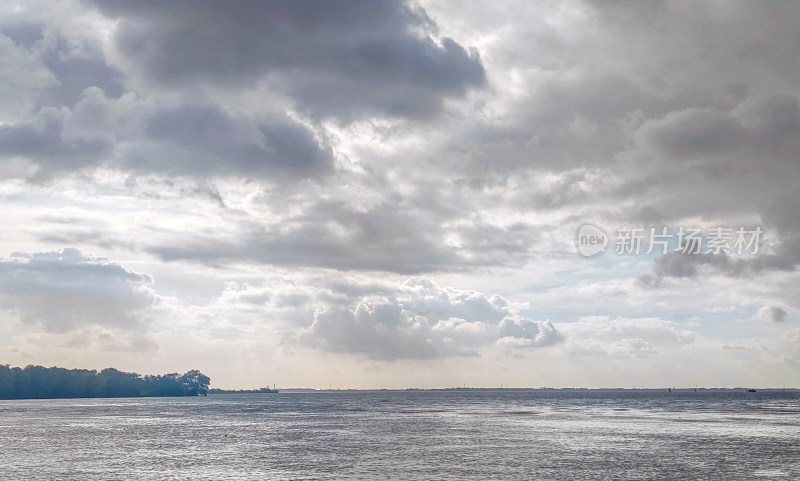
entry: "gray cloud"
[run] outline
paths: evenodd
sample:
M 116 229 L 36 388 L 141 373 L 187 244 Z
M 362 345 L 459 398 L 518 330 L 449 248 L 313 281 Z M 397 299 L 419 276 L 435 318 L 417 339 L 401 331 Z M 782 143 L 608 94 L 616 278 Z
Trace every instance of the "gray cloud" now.
M 788 312 L 784 309 L 778 306 L 765 306 L 760 308 L 756 314 L 756 318 L 762 321 L 766 322 L 781 323 L 785 321 L 788 316 Z
M 140 329 L 148 322 L 149 310 L 159 302 L 149 286 L 152 282 L 149 276 L 133 272 L 104 258 L 92 257 L 70 247 L 59 251 L 28 254 L 16 253 L 0 260 L 0 308 L 16 313 L 23 322 L 40 325 L 47 330 L 56 332 L 70 330 L 89 325 L 98 325 L 129 330 Z
M 333 170 L 333 152 L 324 140 L 319 140 L 304 126 L 282 115 L 254 115 L 247 113 L 231 113 L 216 105 L 183 104 L 175 106 L 156 106 L 129 98 L 117 100 L 108 98 L 97 86 L 85 89 L 74 109 L 44 107 L 32 121 L 0 125 L 0 158 L 26 160 L 36 165 L 36 177 L 48 178 L 60 172 L 103 166 L 140 173 L 193 177 L 203 179 L 226 176 L 279 180 L 292 180 L 317 177 Z
M 551 321 L 538 322 L 525 319 L 513 319 L 507 318 L 502 320 L 499 326 L 499 334 L 500 338 L 497 343 L 510 345 L 518 347 L 540 347 L 553 345 L 565 340 L 564 336 Z
M 190 237 L 175 233 L 182 241 L 167 244 L 153 241 L 143 243 L 143 249 L 168 261 L 188 260 L 213 265 L 230 262 L 251 262 L 284 266 L 323 267 L 344 270 L 383 271 L 411 274 L 439 271 L 467 270 L 478 266 L 517 265 L 529 259 L 532 240 L 538 234 L 523 223 L 501 226 L 478 220 L 448 226 L 425 210 L 414 207 L 414 201 L 397 197 L 396 203 L 382 202 L 366 208 L 356 209 L 348 203 L 340 201 L 314 202 L 297 214 L 284 216 L 277 222 L 266 225 L 253 218 L 230 223 L 225 231 L 194 232 Z
M 676 163 L 694 163 L 699 161 L 718 164 L 737 161 L 744 167 L 755 165 L 767 167 L 787 160 L 785 154 L 795 152 L 798 146 L 796 139 L 800 129 L 800 106 L 796 96 L 775 94 L 763 94 L 747 98 L 733 108 L 728 110 L 692 108 L 671 112 L 662 118 L 650 120 L 641 126 L 636 133 L 637 141 L 648 145 Z
M 287 266 L 310 266 L 349 270 L 379 270 L 406 273 L 417 273 L 454 268 L 460 255 L 439 244 L 439 238 L 417 230 L 419 220 L 412 220 L 405 214 L 385 206 L 364 213 L 336 212 L 339 216 L 326 219 L 287 219 L 287 223 L 268 227 L 250 223 L 239 226 L 234 236 L 206 235 L 195 235 L 176 245 L 151 245 L 145 249 L 167 261 L 188 260 L 215 265 L 230 262 L 251 262 Z
M 120 21 L 115 38 L 116 46 L 125 57 L 135 63 L 129 70 L 140 72 L 148 79 L 172 87 L 187 83 L 205 82 L 226 87 L 264 79 L 292 97 L 298 108 L 317 116 L 353 119 L 362 115 L 427 116 L 439 110 L 444 97 L 463 95 L 467 89 L 484 84 L 484 70 L 477 56 L 447 37 L 438 44 L 421 32 L 435 28 L 423 12 L 400 1 L 377 2 L 363 1 L 328 2 L 324 1 L 247 1 L 234 4 L 216 0 L 143 3 L 123 0 L 98 0 L 93 2 L 105 15 Z

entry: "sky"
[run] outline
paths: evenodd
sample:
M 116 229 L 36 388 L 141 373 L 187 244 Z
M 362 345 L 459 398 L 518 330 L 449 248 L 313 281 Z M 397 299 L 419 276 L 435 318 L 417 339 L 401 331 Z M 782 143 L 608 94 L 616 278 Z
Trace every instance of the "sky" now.
M 200 369 L 221 388 L 290 387 L 345 388 L 530 387 L 800 387 L 800 78 L 800 4 L 791 0 L 623 1 L 608 0 L 508 1 L 273 1 L 7 0 L 0 4 L 0 350 L 0 363 L 161 373 Z

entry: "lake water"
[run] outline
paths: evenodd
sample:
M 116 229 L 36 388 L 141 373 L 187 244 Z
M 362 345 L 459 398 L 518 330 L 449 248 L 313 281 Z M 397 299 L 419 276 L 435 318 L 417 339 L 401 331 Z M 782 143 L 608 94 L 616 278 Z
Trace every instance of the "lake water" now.
M 0 401 L 0 479 L 7 480 L 297 480 L 306 479 L 491 480 L 707 480 L 800 479 L 800 393 L 725 391 L 702 392 L 541 390 L 453 390 L 291 393 L 209 396 L 205 398 L 163 398 Z

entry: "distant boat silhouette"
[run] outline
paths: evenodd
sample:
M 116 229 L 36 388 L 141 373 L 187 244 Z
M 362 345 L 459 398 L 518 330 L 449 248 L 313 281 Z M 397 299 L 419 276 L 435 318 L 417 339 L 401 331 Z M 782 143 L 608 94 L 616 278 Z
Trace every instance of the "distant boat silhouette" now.
M 757 392 L 757 390 L 755 389 L 750 388 L 752 389 L 747 389 L 747 392 L 751 392 L 752 393 Z

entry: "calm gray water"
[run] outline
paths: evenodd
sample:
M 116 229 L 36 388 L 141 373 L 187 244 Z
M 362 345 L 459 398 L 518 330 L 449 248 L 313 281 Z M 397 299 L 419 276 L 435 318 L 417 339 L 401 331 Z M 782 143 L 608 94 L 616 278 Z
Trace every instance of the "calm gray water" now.
M 260 395 L 218 395 L 200 398 L 95 399 L 0 401 L 0 480 L 283 480 L 316 479 L 490 480 L 705 480 L 800 479 L 800 393 L 676 392 L 633 391 L 455 390 L 447 391 L 287 393 Z

